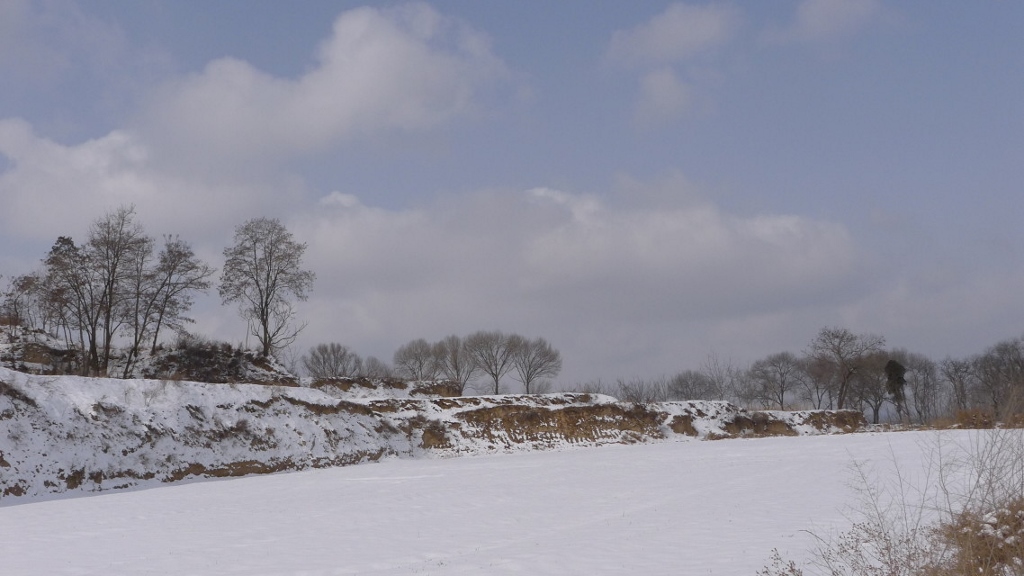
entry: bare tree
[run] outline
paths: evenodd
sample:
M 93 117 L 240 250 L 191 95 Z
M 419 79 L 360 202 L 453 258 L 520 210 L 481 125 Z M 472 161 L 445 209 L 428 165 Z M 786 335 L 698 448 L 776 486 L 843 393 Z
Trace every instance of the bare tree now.
M 711 399 L 722 400 L 732 396 L 741 385 L 744 377 L 744 371 L 735 364 L 732 359 L 723 359 L 715 352 L 710 352 L 701 366 L 701 370 L 712 384 L 715 392 L 708 392 L 708 397 L 702 399 Z
M 359 355 L 339 343 L 318 344 L 310 348 L 309 353 L 301 357 L 301 362 L 308 374 L 315 378 L 332 378 L 355 377 L 363 374 L 363 362 Z
M 183 331 L 186 324 L 191 324 L 193 320 L 185 316 L 194 303 L 194 294 L 206 292 L 211 287 L 210 278 L 216 270 L 198 258 L 189 244 L 177 237 L 166 236 L 164 246 L 157 258 L 157 264 L 154 273 L 157 290 L 153 322 L 151 351 L 155 354 L 161 329 L 165 326 L 177 332 Z
M 672 377 L 667 383 L 668 397 L 675 400 L 712 400 L 720 398 L 720 388 L 713 378 L 703 371 L 685 370 Z
M 804 373 L 802 392 L 802 398 L 808 402 L 814 410 L 833 409 L 837 385 L 837 371 L 835 365 L 830 361 L 812 357 L 801 357 L 800 363 Z
M 460 394 L 464 394 L 469 382 L 480 370 L 463 339 L 455 335 L 450 335 L 435 344 L 435 355 L 439 363 L 440 371 L 444 378 L 457 384 L 460 390 Z
M 867 356 L 882 349 L 885 341 L 883 337 L 869 334 L 856 335 L 844 328 L 827 327 L 822 329 L 810 345 L 807 355 L 819 361 L 832 363 L 836 370 L 837 398 L 836 409 L 844 409 L 847 404 L 852 378 Z
M 970 394 L 976 387 L 976 377 L 973 364 L 970 360 L 959 360 L 947 357 L 940 363 L 939 370 L 944 380 L 949 384 L 952 393 L 951 406 L 954 411 L 963 411 L 968 409 L 970 404 Z
M 363 376 L 372 379 L 382 379 L 391 378 L 393 374 L 393 370 L 388 364 L 374 356 L 368 356 L 363 363 Z
M 165 237 L 165 244 L 154 260 L 153 253 L 153 239 L 144 237 L 137 250 L 131 253 L 126 263 L 129 268 L 124 284 L 121 308 L 129 341 L 122 377 L 128 378 L 132 368 L 139 355 L 144 340 L 151 339 L 151 354 L 156 352 L 160 331 L 164 327 L 169 327 L 180 333 L 192 320 L 184 316 L 193 305 L 193 292 L 205 292 L 210 286 L 209 278 L 215 270 L 197 258 L 188 244 L 175 237 Z
M 152 239 L 145 235 L 142 226 L 136 221 L 135 206 L 123 206 L 94 222 L 90 229 L 86 249 L 94 280 L 98 283 L 98 326 L 102 331 L 102 354 L 97 358 L 94 349 L 92 357 L 96 369 L 102 373 L 107 369 L 114 337 L 126 317 L 124 306 L 133 293 L 129 286 L 135 283 L 140 269 L 132 264 L 146 259 L 146 254 L 152 250 Z
M 974 369 L 977 376 L 976 389 L 981 401 L 990 406 L 994 415 L 999 417 L 1018 412 L 1024 407 L 1024 340 L 1015 338 L 997 343 L 974 360 Z
M 909 352 L 903 349 L 892 350 L 891 356 L 906 370 L 903 375 L 906 385 L 906 400 L 908 416 L 912 414 L 918 423 L 926 423 L 932 420 L 938 415 L 943 394 L 936 364 L 929 358 L 921 354 Z
M 781 352 L 754 362 L 748 371 L 748 380 L 753 397 L 757 401 L 765 408 L 776 408 L 780 410 L 786 410 L 787 393 L 792 398 L 794 390 L 803 383 L 804 372 L 797 357 L 790 352 Z
M 395 367 L 399 374 L 411 380 L 426 381 L 436 380 L 441 368 L 438 356 L 438 350 L 424 339 L 420 338 L 412 341 L 398 348 L 394 354 L 393 361 Z
M 556 350 L 543 338 L 538 338 L 530 341 L 523 340 L 513 351 L 513 365 L 517 373 L 519 381 L 524 385 L 526 394 L 536 393 L 536 383 L 540 378 L 555 378 L 561 370 L 562 364 L 560 353 Z
M 291 344 L 304 326 L 293 327 L 294 313 L 292 299 L 306 300 L 315 279 L 315 273 L 302 269 L 302 258 L 307 246 L 294 240 L 293 236 L 277 219 L 255 218 L 237 227 L 234 236 L 234 244 L 224 250 L 225 263 L 220 280 L 219 291 L 223 303 L 238 303 L 242 317 L 247 321 L 250 333 L 258 339 L 262 356 L 269 356 L 273 351 Z
M 64 327 L 66 339 L 71 343 L 77 334 L 77 345 L 81 355 L 79 364 L 83 375 L 97 373 L 99 364 L 97 343 L 101 311 L 101 294 L 87 255 L 70 237 L 60 236 L 44 260 L 45 270 L 44 282 L 47 304 Z
M 491 378 L 494 384 L 493 393 L 500 394 L 500 381 L 513 367 L 513 356 L 517 347 L 525 340 L 516 334 L 507 335 L 499 331 L 481 331 L 470 335 L 466 339 L 466 347 L 480 370 Z
M 4 300 L 0 304 L 0 312 L 6 321 L 15 326 L 21 326 L 26 328 L 48 330 L 48 320 L 44 300 L 44 283 L 42 275 L 37 272 L 10 278 L 8 284 L 8 290 L 2 294 Z
M 646 380 L 637 377 L 629 380 L 621 379 L 616 380 L 616 397 L 622 401 L 644 404 L 667 401 L 672 398 L 673 391 L 670 382 L 663 377 Z
M 121 319 L 125 323 L 128 340 L 128 348 L 123 362 L 122 378 L 128 378 L 137 360 L 142 342 L 149 336 L 150 328 L 154 318 L 159 289 L 157 279 L 152 267 L 153 243 L 152 238 L 144 237 L 138 249 L 131 252 L 123 265 L 127 269 L 122 290 L 120 311 Z
M 866 404 L 872 409 L 872 423 L 879 424 L 882 406 L 891 398 L 888 383 L 888 376 L 885 368 L 889 359 L 887 354 L 881 351 L 876 351 L 865 355 L 858 361 L 858 367 L 851 380 L 848 393 L 848 401 L 851 406 L 855 404 L 860 405 Z

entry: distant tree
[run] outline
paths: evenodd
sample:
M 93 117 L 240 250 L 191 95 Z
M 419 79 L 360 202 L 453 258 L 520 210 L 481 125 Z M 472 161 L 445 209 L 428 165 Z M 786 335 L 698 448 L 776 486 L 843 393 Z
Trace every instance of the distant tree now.
M 742 386 L 745 373 L 731 358 L 722 359 L 716 352 L 711 352 L 706 357 L 701 367 L 701 371 L 712 385 L 713 390 L 706 393 L 707 397 L 702 399 L 723 400 L 736 394 L 737 390 Z
M 952 394 L 951 405 L 952 411 L 966 411 L 970 406 L 970 395 L 976 387 L 976 375 L 973 364 L 970 360 L 947 357 L 940 363 L 939 368 L 942 378 L 949 384 Z
M 345 346 L 333 342 L 331 343 L 322 343 L 311 347 L 307 355 L 302 356 L 301 362 L 307 373 L 314 378 L 332 378 L 355 377 L 362 375 L 363 371 L 363 362 L 360 356 Z
M 837 368 L 830 360 L 805 356 L 800 358 L 800 365 L 803 371 L 801 398 L 807 401 L 814 410 L 833 409 L 837 385 Z
M 466 344 L 463 339 L 455 335 L 451 335 L 434 344 L 435 356 L 438 361 L 441 375 L 447 380 L 458 385 L 460 394 L 464 394 L 469 382 L 480 370 Z
M 866 404 L 872 411 L 872 422 L 876 424 L 880 421 L 881 410 L 887 402 L 892 399 L 887 382 L 887 374 L 885 368 L 888 361 L 888 354 L 879 350 L 865 355 L 859 360 L 857 369 L 851 378 L 849 387 L 847 408 L 860 407 Z
M 234 236 L 234 244 L 224 250 L 225 264 L 220 278 L 219 293 L 224 304 L 237 303 L 242 317 L 247 321 L 250 334 L 257 338 L 262 356 L 266 356 L 292 342 L 305 325 L 293 326 L 295 315 L 292 300 L 306 301 L 315 279 L 315 273 L 302 269 L 302 259 L 307 246 L 294 240 L 293 236 L 277 219 L 255 218 L 237 227 Z
M 421 338 L 412 341 L 398 348 L 394 354 L 393 361 L 395 368 L 400 375 L 411 380 L 426 381 L 436 380 L 438 375 L 441 371 L 441 366 L 437 348 Z
M 555 349 L 542 337 L 527 341 L 525 339 L 514 349 L 512 362 L 519 380 L 524 386 L 526 394 L 535 393 L 538 380 L 542 378 L 555 378 L 561 370 L 562 364 L 560 353 Z
M 781 352 L 754 362 L 748 370 L 748 381 L 755 400 L 759 402 L 764 408 L 776 408 L 784 411 L 786 407 L 787 394 L 791 398 L 795 396 L 794 392 L 802 383 L 805 372 L 799 359 L 793 354 L 789 352 Z
M 646 404 L 666 401 L 673 398 L 671 384 L 663 377 L 646 380 L 641 378 L 625 379 L 617 379 L 616 384 L 615 396 L 620 400 L 640 404 Z
M 996 417 L 1003 417 L 1024 410 L 1024 340 L 1017 338 L 1001 341 L 992 346 L 974 360 L 974 370 L 976 374 L 976 393 L 979 397 L 980 402 L 989 406 Z
M 902 349 L 892 351 L 891 355 L 894 361 L 898 362 L 903 369 L 904 391 L 905 408 L 909 417 L 913 417 L 918 423 L 927 423 L 936 418 L 943 409 L 947 399 L 941 378 L 938 375 L 938 368 L 934 361 L 921 354 L 909 352 Z
M 7 322 L 13 325 L 47 330 L 48 317 L 45 306 L 44 282 L 41 274 L 37 272 L 15 277 L 9 279 L 7 291 L 1 294 L 2 298 L 0 302 L 0 316 L 4 317 Z
M 146 259 L 146 253 L 152 250 L 152 239 L 145 234 L 141 225 L 137 222 L 134 206 L 122 206 L 95 221 L 90 228 L 87 242 L 85 247 L 93 280 L 99 284 L 95 289 L 98 295 L 98 327 L 101 331 L 102 351 L 97 358 L 95 349 L 90 350 L 94 368 L 101 373 L 106 373 L 115 334 L 127 318 L 125 307 L 132 295 L 132 285 L 143 282 L 137 278 L 140 268 L 132 264 Z M 95 343 L 95 331 L 92 338 Z
M 666 386 L 669 398 L 676 400 L 712 400 L 720 398 L 720 389 L 715 380 L 704 371 L 686 370 L 675 375 L 668 381 Z
M 165 236 L 164 245 L 157 258 L 156 268 L 153 272 L 156 285 L 156 295 L 153 322 L 151 351 L 155 354 L 161 329 L 167 327 L 177 332 L 182 332 L 187 324 L 191 324 L 193 320 L 186 315 L 194 303 L 194 294 L 207 292 L 211 286 L 210 278 L 216 270 L 198 258 L 189 244 L 177 237 Z
M 857 335 L 844 328 L 825 327 L 821 330 L 809 346 L 808 355 L 818 361 L 831 363 L 835 369 L 837 389 L 836 394 L 836 409 L 843 409 L 847 407 L 852 379 L 866 357 L 881 350 L 885 341 L 883 337 L 867 334 Z
M 498 331 L 481 331 L 470 335 L 466 339 L 466 347 L 475 362 L 483 373 L 488 375 L 493 382 L 493 394 L 500 394 L 500 381 L 513 367 L 513 357 L 518 346 L 524 341 L 523 337 L 513 334 L 508 334 Z
M 386 379 L 393 377 L 393 369 L 385 362 L 374 356 L 368 356 L 363 363 L 363 376 L 372 379 Z
M 77 337 L 77 346 L 81 356 L 79 363 L 83 376 L 96 373 L 99 365 L 97 343 L 102 309 L 100 288 L 91 268 L 88 254 L 69 237 L 60 236 L 52 247 L 44 261 L 45 269 L 44 285 L 47 305 L 64 328 L 66 338 L 71 342 Z
M 128 378 L 134 364 L 142 350 L 144 341 L 151 340 L 150 352 L 155 354 L 162 327 L 169 327 L 180 333 L 191 319 L 185 316 L 193 304 L 193 293 L 208 291 L 214 269 L 197 258 L 187 243 L 175 237 L 168 236 L 160 253 L 154 256 L 154 240 L 147 237 L 141 240 L 137 250 L 132 252 L 126 262 L 128 269 L 122 290 L 121 306 L 128 343 L 122 377 Z
M 886 389 L 893 401 L 896 407 L 898 415 L 902 421 L 902 416 L 905 410 L 906 402 L 905 389 L 907 382 L 905 377 L 907 370 L 900 362 L 894 359 L 889 359 L 884 367 L 884 371 L 886 378 Z

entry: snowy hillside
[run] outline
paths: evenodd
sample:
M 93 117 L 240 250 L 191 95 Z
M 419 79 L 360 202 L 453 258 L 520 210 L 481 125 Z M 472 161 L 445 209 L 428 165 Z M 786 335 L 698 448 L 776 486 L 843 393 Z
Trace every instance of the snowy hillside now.
M 669 439 L 712 438 L 740 436 L 814 434 L 854 430 L 863 424 L 863 417 L 857 412 L 750 413 L 723 402 L 680 402 L 646 405 L 619 402 L 607 396 L 576 394 L 419 399 L 340 400 L 321 390 L 301 387 L 141 380 L 92 379 L 64 376 L 35 376 L 0 368 L 0 485 L 3 502 L 54 493 L 95 491 L 150 485 L 196 477 L 222 477 L 344 465 L 395 457 L 446 456 L 659 441 Z

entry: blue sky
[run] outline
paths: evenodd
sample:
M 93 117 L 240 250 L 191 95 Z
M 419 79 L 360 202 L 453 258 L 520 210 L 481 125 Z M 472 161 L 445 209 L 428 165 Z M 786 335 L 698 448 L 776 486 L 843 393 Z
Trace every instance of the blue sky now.
M 253 216 L 277 216 L 308 246 L 307 261 L 320 278 L 302 313 L 310 322 L 297 348 L 331 340 L 386 359 L 405 341 L 497 328 L 549 339 L 565 356 L 564 382 L 660 375 L 697 367 L 710 352 L 744 363 L 781 350 L 799 351 L 827 324 L 884 335 L 890 344 L 933 356 L 965 356 L 1021 332 L 1024 325 L 1024 201 L 1024 4 L 1017 2 L 887 2 L 879 0 L 798 0 L 782 2 L 440 2 L 431 4 L 322 2 L 99 0 L 87 3 L 1 0 L 0 28 L 0 275 L 32 271 L 58 235 L 84 236 L 91 221 L 121 204 L 133 204 L 150 234 L 179 233 L 216 267 L 236 225 Z M 197 331 L 236 343 L 246 336 L 234 313 L 211 296 L 200 303 Z

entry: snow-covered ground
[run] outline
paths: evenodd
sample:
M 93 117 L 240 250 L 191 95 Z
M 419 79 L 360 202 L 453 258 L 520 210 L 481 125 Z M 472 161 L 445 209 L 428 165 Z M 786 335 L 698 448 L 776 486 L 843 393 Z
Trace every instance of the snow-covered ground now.
M 813 539 L 806 529 L 822 533 L 849 525 L 848 507 L 856 502 L 850 466 L 854 460 L 868 463 L 884 476 L 896 461 L 910 483 L 921 481 L 938 434 L 947 446 L 964 441 L 971 432 L 906 432 L 660 443 L 448 459 L 389 460 L 377 464 L 192 483 L 50 501 L 16 500 L 0 509 L 0 573 L 7 575 L 244 575 L 567 574 L 698 574 L 751 575 L 767 563 L 773 547 L 796 559 L 806 558 Z

